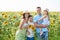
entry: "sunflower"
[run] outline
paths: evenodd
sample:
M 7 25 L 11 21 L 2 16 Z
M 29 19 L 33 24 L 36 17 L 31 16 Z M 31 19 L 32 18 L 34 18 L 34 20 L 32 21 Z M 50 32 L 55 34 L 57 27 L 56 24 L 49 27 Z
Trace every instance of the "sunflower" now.
M 15 25 L 19 25 L 20 23 L 21 22 L 16 22 Z
M 8 16 L 7 15 L 3 15 L 3 18 L 8 18 Z
M 30 24 L 28 28 L 31 28 L 31 26 Z
M 4 25 L 8 25 L 8 21 L 4 21 L 3 24 Z
M 6 14 L 2 13 L 2 16 Z
M 11 17 L 14 19 L 17 17 L 15 16 Z
M 30 27 L 33 29 L 31 30 L 35 30 L 35 27 L 34 26 Z
M 29 28 L 32 28 L 30 29 L 35 30 L 35 27 L 33 25 L 29 25 L 28 29 Z
M 2 16 L 5 15 L 7 15 L 7 12 L 2 12 Z

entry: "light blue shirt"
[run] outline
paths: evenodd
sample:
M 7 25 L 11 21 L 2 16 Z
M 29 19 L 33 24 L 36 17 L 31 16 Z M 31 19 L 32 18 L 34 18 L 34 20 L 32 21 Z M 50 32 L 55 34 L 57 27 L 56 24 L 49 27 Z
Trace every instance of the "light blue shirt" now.
M 33 19 L 33 21 L 39 24 L 42 24 L 43 20 L 39 21 L 41 22 L 36 22 L 42 17 L 41 13 L 40 15 L 35 15 Z M 40 33 L 40 28 L 36 27 L 36 32 L 39 33 Z
M 39 24 L 43 24 L 44 26 L 47 22 L 47 25 L 49 25 L 49 22 L 46 17 L 45 19 L 40 21 L 41 22 L 37 22 L 42 16 L 43 15 L 38 15 L 34 16 L 34 20 L 33 18 L 34 22 L 36 22 Z M 48 31 L 48 29 L 46 28 L 42 28 L 42 32 Z M 36 32 L 39 33 L 40 33 L 40 28 L 37 28 L 36 26 Z M 45 21 L 44 22 L 44 20 L 45 20 Z

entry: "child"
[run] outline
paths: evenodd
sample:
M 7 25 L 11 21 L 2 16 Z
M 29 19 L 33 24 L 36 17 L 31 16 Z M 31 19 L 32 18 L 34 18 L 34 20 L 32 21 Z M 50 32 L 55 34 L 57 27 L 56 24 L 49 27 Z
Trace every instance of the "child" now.
M 34 40 L 34 31 L 35 29 L 33 19 L 32 15 L 30 15 L 29 18 L 29 23 L 28 21 L 29 26 L 27 30 L 27 40 Z
M 49 24 L 49 17 L 48 12 L 49 11 L 45 10 L 43 12 L 43 17 L 38 20 L 38 22 L 41 20 L 43 20 L 43 23 L 41 24 L 46 25 L 48 26 Z M 40 29 L 40 35 L 42 35 L 43 34 L 42 29 L 41 27 Z

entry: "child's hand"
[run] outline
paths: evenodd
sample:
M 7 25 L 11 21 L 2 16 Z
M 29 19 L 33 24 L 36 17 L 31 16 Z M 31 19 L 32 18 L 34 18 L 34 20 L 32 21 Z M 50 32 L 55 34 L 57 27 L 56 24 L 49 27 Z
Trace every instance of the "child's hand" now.
M 39 18 L 38 23 L 40 20 Z

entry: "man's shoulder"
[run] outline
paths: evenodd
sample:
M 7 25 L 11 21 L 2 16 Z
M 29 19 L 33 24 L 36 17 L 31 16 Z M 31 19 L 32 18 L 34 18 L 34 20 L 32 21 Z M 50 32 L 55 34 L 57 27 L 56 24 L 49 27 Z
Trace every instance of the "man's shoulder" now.
M 39 15 L 35 15 L 34 18 L 38 16 Z

